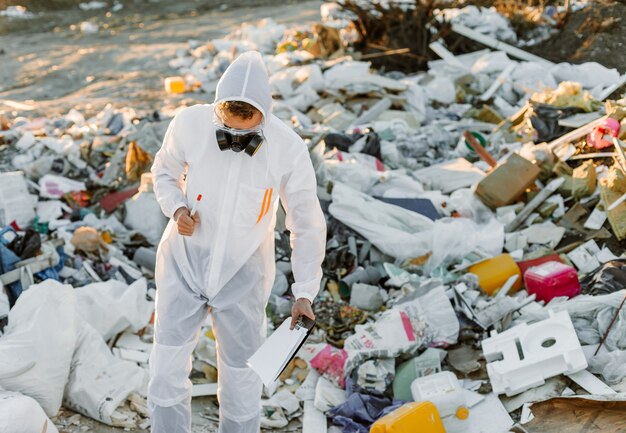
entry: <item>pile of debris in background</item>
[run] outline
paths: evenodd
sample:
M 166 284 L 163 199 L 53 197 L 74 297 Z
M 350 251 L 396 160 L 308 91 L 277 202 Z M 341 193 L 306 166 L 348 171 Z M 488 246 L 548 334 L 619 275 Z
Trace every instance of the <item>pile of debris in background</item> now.
M 601 432 L 624 432 L 626 377 L 626 255 L 626 99 L 618 99 L 626 76 L 597 63 L 555 64 L 515 47 L 521 43 L 509 20 L 492 8 L 441 9 L 432 1 L 385 4 L 353 1 L 322 4 L 322 23 L 290 29 L 269 19 L 243 26 L 221 40 L 193 41 L 169 63 L 180 74 L 165 80 L 169 92 L 205 92 L 210 100 L 220 77 L 237 54 L 252 48 L 264 53 L 274 97 L 274 114 L 295 128 L 309 145 L 328 222 L 328 239 L 322 287 L 314 305 L 318 327 L 263 401 L 263 428 L 322 433 L 328 430 L 367 433 L 373 423 L 394 423 L 403 409 L 416 419 L 442 419 L 431 431 L 486 433 L 568 431 L 591 420 Z M 155 248 L 166 222 L 155 200 L 149 170 L 170 118 L 109 107 L 90 120 L 74 110 L 57 119 L 0 116 L 3 173 L 0 177 L 0 279 L 5 289 L 0 299 L 0 414 L 24 410 L 39 431 L 63 406 L 112 426 L 148 429 L 145 398 L 152 329 Z M 281 216 L 277 230 L 277 276 L 267 310 L 274 327 L 291 313 L 289 242 Z M 194 354 L 193 396 L 215 395 L 217 378 L 215 341 L 208 320 Z M 570 10 L 546 8 L 530 33 L 537 41 L 549 37 Z

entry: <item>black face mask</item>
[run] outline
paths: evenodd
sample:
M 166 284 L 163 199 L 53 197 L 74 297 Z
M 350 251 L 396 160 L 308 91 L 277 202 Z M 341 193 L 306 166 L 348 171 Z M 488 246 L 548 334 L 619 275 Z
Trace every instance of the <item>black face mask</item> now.
M 229 149 L 235 152 L 241 152 L 243 151 L 250 156 L 254 155 L 262 145 L 264 138 L 261 133 L 257 132 L 241 135 L 236 135 L 222 129 L 216 128 L 216 137 L 219 148 L 223 151 L 229 150 Z

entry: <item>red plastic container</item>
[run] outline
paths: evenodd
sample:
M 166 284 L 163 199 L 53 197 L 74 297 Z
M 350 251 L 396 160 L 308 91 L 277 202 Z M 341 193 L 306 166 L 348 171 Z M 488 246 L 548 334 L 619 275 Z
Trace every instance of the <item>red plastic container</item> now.
M 563 296 L 572 297 L 578 295 L 581 290 L 576 269 L 572 267 L 556 261 L 550 261 L 534 267 L 529 268 L 524 274 L 524 283 L 529 294 L 536 294 L 536 299 L 548 302 L 556 297 Z

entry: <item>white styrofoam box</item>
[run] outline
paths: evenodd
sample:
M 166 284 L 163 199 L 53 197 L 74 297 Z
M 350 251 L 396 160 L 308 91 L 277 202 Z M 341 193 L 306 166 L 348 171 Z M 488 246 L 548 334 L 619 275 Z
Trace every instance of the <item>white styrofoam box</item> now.
M 490 338 L 483 340 L 482 347 L 487 363 L 487 371 L 492 385 L 493 391 L 497 394 L 515 395 L 527 390 L 544 384 L 546 379 L 561 374 L 572 374 L 587 368 L 587 362 L 569 315 L 568 311 L 561 311 L 557 313 L 550 311 L 550 318 L 530 325 L 521 324 L 500 334 L 493 332 Z

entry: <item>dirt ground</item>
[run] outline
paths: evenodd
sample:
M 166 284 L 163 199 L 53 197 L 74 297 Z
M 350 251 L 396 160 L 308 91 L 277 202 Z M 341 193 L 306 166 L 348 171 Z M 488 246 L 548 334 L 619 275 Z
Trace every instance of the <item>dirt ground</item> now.
M 29 20 L 10 20 L 13 26 L 20 24 L 19 30 L 2 35 L 8 19 L 0 22 L 0 110 L 23 112 L 30 111 L 29 116 L 63 114 L 73 107 L 88 113 L 96 113 L 108 103 L 148 111 L 177 106 L 183 103 L 206 102 L 206 95 L 199 93 L 176 96 L 168 95 L 163 89 L 163 78 L 177 73 L 168 67 L 168 61 L 174 57 L 177 49 L 186 48 L 188 39 L 204 41 L 220 36 L 234 29 L 239 23 L 269 17 L 279 22 L 303 23 L 319 20 L 319 1 L 298 2 L 290 7 L 283 6 L 290 1 L 260 0 L 239 3 L 266 4 L 259 6 L 234 7 L 235 2 L 228 2 L 227 8 L 208 8 L 207 4 L 216 3 L 187 0 L 174 2 L 151 0 L 143 2 L 143 11 L 139 11 L 135 3 L 107 16 L 108 9 L 84 12 L 76 8 L 42 13 L 45 17 L 45 25 Z M 90 35 L 81 34 L 79 29 L 72 27 L 87 19 L 100 25 L 100 33 Z
M 615 68 L 621 73 L 626 73 L 626 3 L 622 1 L 596 0 L 588 7 L 571 15 L 560 32 L 537 46 L 526 49 L 553 62 L 563 62 L 582 63 L 590 61 L 594 61 L 610 68 Z

